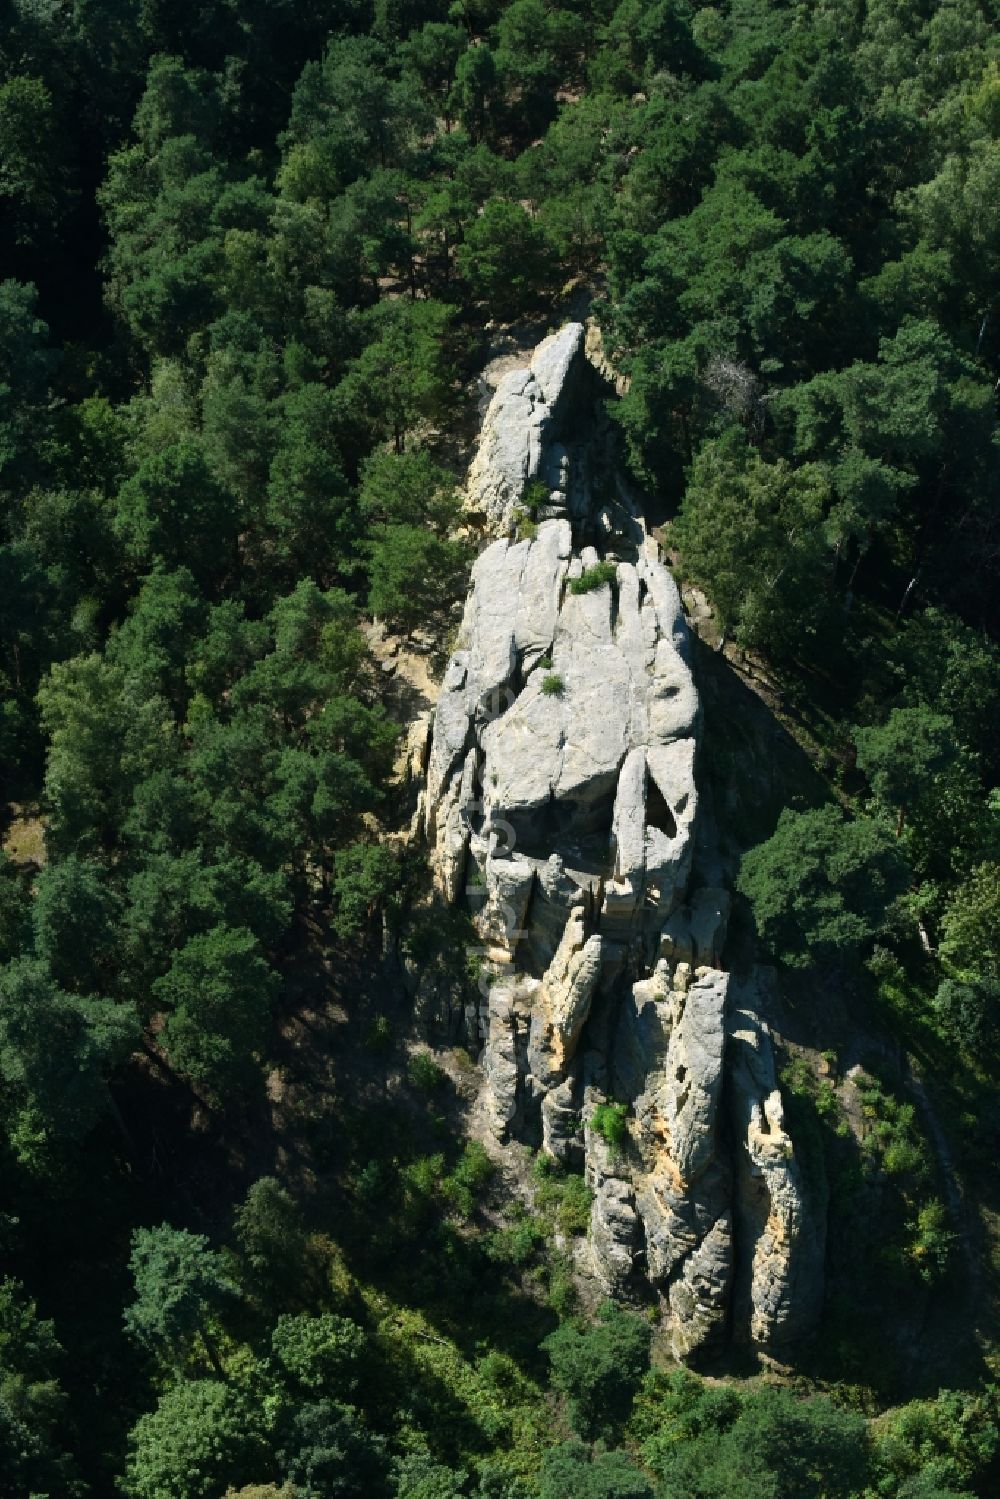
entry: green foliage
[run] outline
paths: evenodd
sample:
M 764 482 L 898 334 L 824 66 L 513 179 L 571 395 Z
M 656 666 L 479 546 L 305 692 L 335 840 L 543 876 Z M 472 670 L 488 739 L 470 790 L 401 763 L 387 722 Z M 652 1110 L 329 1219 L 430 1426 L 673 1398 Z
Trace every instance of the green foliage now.
M 392 1027 L 388 1017 L 384 1015 L 378 1015 L 374 1018 L 365 1035 L 364 1042 L 368 1050 L 375 1054 L 385 1054 L 391 1051 L 394 1045 Z
M 51 94 L 41 78 L 14 76 L 0 86 L 0 195 L 15 244 L 42 247 L 49 241 L 67 209 L 67 165 L 61 144 L 59 123 Z
M 2 1466 L 0 1489 L 5 1495 L 45 1493 L 79 1494 L 83 1491 L 74 1463 L 66 1447 L 67 1396 L 58 1379 L 63 1353 L 51 1321 L 39 1317 L 36 1306 L 19 1282 L 7 1278 L 0 1283 L 0 1462 Z
M 682 508 L 672 529 L 687 569 L 709 594 L 726 630 L 732 632 L 741 643 L 783 653 L 802 648 L 803 634 L 818 630 L 826 607 L 826 553 L 821 524 L 830 499 L 826 478 L 816 465 L 793 468 L 783 462 L 768 464 L 741 442 L 722 441 L 702 447 L 693 465 Z
M 782 721 L 745 794 L 714 797 L 721 836 L 740 840 L 740 806 L 779 802 L 792 736 L 860 817 L 794 812 L 742 868 L 765 947 L 831 986 L 816 1014 L 882 1029 L 919 1059 L 970 1204 L 995 1131 L 987 1092 L 999 1037 L 995 891 L 1000 840 L 996 541 L 998 65 L 988 9 L 967 4 L 785 7 L 493 0 L 247 5 L 25 4 L 6 5 L 0 32 L 0 759 L 12 849 L 35 816 L 46 857 L 0 864 L 0 1133 L 3 1252 L 31 1289 L 0 1295 L 0 1491 L 11 1494 L 221 1495 L 230 1487 L 322 1493 L 649 1494 L 634 1455 L 557 1443 L 536 1368 L 538 1339 L 575 1308 L 573 1264 L 555 1238 L 586 1232 L 591 1202 L 582 1177 L 536 1167 L 532 1208 L 487 1221 L 499 1198 L 484 1153 L 456 1151 L 437 1078 L 383 1098 L 379 1052 L 364 1044 L 367 1015 L 398 1019 L 372 975 L 381 941 L 459 989 L 474 981 L 465 914 L 403 920 L 410 880 L 382 835 L 403 811 L 393 772 L 408 687 L 369 656 L 364 614 L 445 639 L 471 556 L 454 484 L 473 427 L 472 394 L 485 361 L 523 348 L 590 300 L 620 391 L 606 406 L 654 527 L 667 515 L 679 573 L 703 584 L 727 636 L 771 657 L 735 663 Z M 636 1438 L 669 1495 L 988 1492 L 997 1422 L 986 1392 L 935 1401 L 864 1432 L 826 1404 L 742 1386 L 693 1387 Z M 864 1147 L 854 1161 L 848 1088 L 794 1063 L 784 1074 L 797 1159 L 823 1158 L 834 1197 L 830 1265 L 835 1280 L 844 1200 L 881 1206 L 851 1267 L 866 1320 L 951 1294 L 952 1229 L 909 1098 L 864 1087 Z M 146 1358 L 121 1344 L 124 1249 L 135 1226 L 186 1213 L 233 1225 L 233 1249 L 207 1263 L 239 1285 Z M 516 534 L 533 536 L 549 497 L 537 480 L 521 495 Z M 705 712 L 735 686 L 722 659 L 706 662 Z M 739 761 L 743 720 L 737 713 L 712 757 Z M 931 1338 L 920 1377 L 946 1379 L 944 1342 Z M 927 1326 L 953 1315 L 955 1380 L 966 1317 L 931 1303 Z M 877 938 L 893 950 L 866 973 L 853 963 Z M 228 1383 L 203 1379 L 216 1336 Z M 574 586 L 616 585 L 610 560 Z M 824 1340 L 834 1388 L 844 1340 Z M 976 1330 L 989 1345 L 987 1275 Z
M 215 479 L 199 446 L 188 439 L 149 456 L 121 489 L 116 502 L 115 526 L 128 558 L 137 571 L 148 571 L 158 562 L 169 568 L 192 564 L 200 581 L 207 584 L 219 578 L 221 570 L 238 566 L 237 541 L 238 521 L 235 501 Z
M 464 1491 L 464 1476 L 436 1461 L 427 1454 L 419 1453 L 404 1458 L 397 1464 L 395 1474 L 395 1499 L 460 1499 Z
M 399 889 L 401 878 L 400 865 L 386 846 L 377 843 L 353 843 L 338 851 L 331 888 L 335 903 L 334 929 L 340 939 L 349 939 L 362 931 L 376 909 L 390 899 Z
M 454 400 L 454 371 L 451 359 L 450 325 L 454 310 L 448 305 L 429 300 L 417 302 L 387 302 L 372 309 L 369 322 L 374 338 L 366 344 L 336 392 L 336 400 L 346 415 L 367 427 L 376 440 L 392 439 L 397 453 L 403 453 L 410 433 L 420 422 L 435 425 L 444 420 Z M 378 390 L 378 404 L 373 410 L 369 393 Z
M 109 882 L 98 865 L 72 856 L 43 868 L 36 883 L 32 912 L 35 954 L 46 963 L 55 981 L 68 990 L 88 992 L 98 988 L 111 976 L 119 906 Z
M 446 1199 L 451 1202 L 464 1217 L 470 1217 L 476 1201 L 483 1193 L 493 1178 L 495 1167 L 485 1148 L 479 1141 L 472 1140 L 467 1142 L 455 1167 L 442 1182 L 442 1191 Z
M 643 1319 L 613 1303 L 607 1303 L 601 1309 L 595 1322 L 585 1330 L 566 1322 L 546 1340 L 544 1346 L 551 1362 L 553 1386 L 568 1399 L 570 1419 L 575 1430 L 584 1438 L 609 1437 L 628 1417 L 634 1396 L 649 1365 L 650 1327 Z
M 939 776 L 950 767 L 957 753 L 953 724 L 947 717 L 916 708 L 894 709 L 884 726 L 854 730 L 859 767 L 868 778 L 875 797 L 898 813 L 898 827 L 901 832 L 906 814 L 934 793 L 934 785 Z
M 565 691 L 565 684 L 563 678 L 557 674 L 549 673 L 542 678 L 541 690 L 544 696 L 562 696 Z
M 928 1286 L 942 1281 L 950 1266 L 957 1238 L 944 1204 L 936 1197 L 930 1145 L 919 1126 L 915 1104 L 894 1094 L 880 1079 L 863 1074 L 856 1083 L 865 1124 L 861 1144 L 863 1168 L 868 1178 L 888 1181 L 895 1199 L 889 1207 L 880 1249 L 881 1262 L 895 1275 L 915 1275 Z
M 489 1234 L 484 1246 L 488 1258 L 496 1264 L 520 1268 L 532 1262 L 544 1241 L 544 1233 L 538 1222 L 529 1217 L 523 1217 Z
M 602 1103 L 595 1108 L 591 1117 L 591 1127 L 611 1148 L 613 1152 L 620 1153 L 628 1137 L 628 1127 L 627 1122 L 628 1110 L 626 1105 L 615 1103 Z
M 996 1387 L 990 1383 L 980 1394 L 943 1391 L 933 1400 L 913 1401 L 875 1420 L 872 1430 L 873 1462 L 879 1492 L 886 1492 L 898 1485 L 897 1493 L 917 1496 L 926 1493 L 966 1492 L 988 1471 L 1000 1445 L 1000 1425 Z
M 384 1492 L 385 1461 L 385 1442 L 368 1432 L 362 1419 L 353 1407 L 325 1399 L 300 1405 L 292 1417 L 286 1439 L 286 1446 L 278 1451 L 278 1463 L 283 1477 L 290 1481 L 296 1491 L 319 1494 L 330 1493 L 344 1495 L 346 1499 L 366 1499 L 370 1495 Z
M 893 903 L 906 887 L 909 872 L 890 834 L 878 823 L 865 817 L 847 821 L 836 807 L 829 806 L 806 812 L 783 811 L 773 837 L 744 855 L 737 888 L 750 900 L 760 937 L 772 954 L 790 967 L 801 968 L 832 959 L 848 963 L 883 929 Z
M 739 1393 L 732 1387 L 710 1388 L 683 1371 L 671 1376 L 653 1375 L 644 1394 L 641 1409 L 644 1459 L 662 1479 L 664 1492 L 686 1499 L 719 1499 L 738 1491 L 763 1499 L 807 1499 L 817 1493 L 847 1499 L 864 1489 L 868 1473 L 868 1447 L 865 1420 L 857 1414 L 839 1409 L 823 1396 L 801 1401 L 785 1388 L 762 1386 Z
M 180 1382 L 170 1387 L 161 1397 L 155 1409 L 142 1416 L 131 1431 L 123 1489 L 133 1499 L 167 1499 L 181 1491 L 195 1499 L 214 1499 L 226 1486 L 250 1483 L 268 1463 L 263 1431 L 237 1390 L 216 1380 L 200 1379 Z
M 944 912 L 939 950 L 941 958 L 959 975 L 985 979 L 992 982 L 1000 981 L 1000 864 L 989 862 L 980 865 L 956 888 Z
M 274 1177 L 262 1177 L 252 1185 L 234 1215 L 234 1234 L 246 1280 L 251 1291 L 270 1305 L 283 1305 L 300 1295 L 306 1261 L 307 1237 L 302 1214 L 287 1189 Z
M 645 1474 L 621 1451 L 591 1453 L 582 1442 L 572 1441 L 559 1444 L 546 1453 L 540 1479 L 540 1499 L 562 1499 L 569 1495 L 583 1499 L 653 1499 L 653 1489 Z
M 468 282 L 472 298 L 483 306 L 486 316 L 509 322 L 537 305 L 551 285 L 553 274 L 553 256 L 544 229 L 521 205 L 498 198 L 490 198 L 479 215 L 470 224 L 457 256 L 458 271 Z
M 0 386 L 0 471 L 5 483 L 30 482 L 37 473 L 37 442 L 45 427 L 45 410 L 50 382 L 59 358 L 48 345 L 48 326 L 36 315 L 37 293 L 36 287 L 5 279 L 0 282 L 0 367 L 4 371 Z
M 606 585 L 617 586 L 617 566 L 611 561 L 602 561 L 584 569 L 580 576 L 570 580 L 570 592 L 579 595 L 586 594 Z
M 921 1280 L 930 1285 L 937 1283 L 949 1268 L 957 1236 L 952 1228 L 946 1208 L 939 1200 L 933 1199 L 920 1206 L 909 1224 L 911 1236 L 907 1253 Z
M 551 1219 L 557 1229 L 566 1236 L 585 1235 L 589 1231 L 592 1194 L 583 1175 L 565 1171 L 548 1155 L 541 1153 L 536 1157 L 532 1172 L 535 1205 L 540 1214 Z
M 0 1073 L 9 1091 L 5 1102 L 13 1147 L 25 1163 L 41 1165 L 50 1146 L 62 1150 L 78 1143 L 111 1108 L 108 1079 L 138 1042 L 139 1028 L 134 1009 L 104 998 L 75 996 L 60 989 L 41 960 L 21 957 L 0 970 Z
M 540 518 L 540 512 L 550 503 L 550 492 L 548 487 L 542 480 L 533 479 L 526 484 L 519 503 L 529 519 L 534 522 L 538 522 Z
M 0 964 L 5 964 L 22 953 L 30 941 L 31 905 L 27 879 L 4 851 L 0 850 Z
M 176 954 L 167 972 L 152 986 L 157 1002 L 168 1011 L 162 1035 L 171 1063 L 218 1096 L 225 1097 L 250 1086 L 258 1075 L 257 1059 L 268 1041 L 271 1002 L 278 988 L 278 979 L 260 955 L 257 941 L 250 931 L 219 926 L 190 939 Z
M 464 542 L 442 538 L 421 526 L 407 525 L 388 525 L 374 530 L 374 538 L 369 545 L 368 570 L 369 579 L 368 606 L 372 613 L 407 631 L 439 614 L 459 596 L 468 558 L 468 549 Z
M 211 1330 L 214 1320 L 233 1295 L 234 1287 L 222 1268 L 219 1258 L 209 1247 L 207 1237 L 163 1224 L 156 1228 L 135 1230 L 130 1262 L 136 1297 L 124 1314 L 127 1333 L 168 1362 L 179 1365 L 189 1358 L 196 1339 L 202 1343 L 216 1372 L 221 1373 Z
M 971 1051 L 994 1044 L 1000 1010 L 1000 981 L 989 977 L 976 976 L 968 981 L 947 977 L 943 978 L 938 985 L 932 1002 L 932 1007 L 943 1032 L 950 1040 Z
M 365 462 L 359 494 L 359 504 L 362 514 L 377 524 L 415 527 L 428 524 L 440 535 L 445 535 L 458 519 L 459 507 L 453 476 L 436 462 L 427 451 L 411 449 L 401 453 L 379 449 Z
M 417 1051 L 411 1057 L 407 1066 L 407 1075 L 413 1086 L 426 1093 L 435 1093 L 443 1087 L 446 1081 L 446 1074 L 427 1051 Z
M 282 1376 L 293 1390 L 314 1393 L 329 1391 L 348 1393 L 357 1382 L 357 1367 L 365 1351 L 365 1340 L 361 1329 L 348 1319 L 329 1313 L 285 1315 L 278 1318 L 271 1336 L 271 1349 Z

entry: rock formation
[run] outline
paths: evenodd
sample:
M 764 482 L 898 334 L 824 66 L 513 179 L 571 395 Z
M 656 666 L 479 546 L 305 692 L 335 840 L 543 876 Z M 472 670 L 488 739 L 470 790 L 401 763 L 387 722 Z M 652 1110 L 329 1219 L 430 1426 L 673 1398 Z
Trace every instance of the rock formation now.
M 660 1296 L 678 1357 L 734 1336 L 767 1347 L 803 1333 L 816 1314 L 821 1285 L 822 1235 L 783 1121 L 769 1033 L 745 1001 L 737 1009 L 721 964 L 728 894 L 700 873 L 696 763 L 701 718 L 686 626 L 676 586 L 610 464 L 600 405 L 609 392 L 585 356 L 583 326 L 570 324 L 538 346 L 529 368 L 505 375 L 490 405 L 469 480 L 469 505 L 493 538 L 475 564 L 457 647 L 448 665 L 435 715 L 420 815 L 438 890 L 446 902 L 469 901 L 485 964 L 481 1001 L 467 1010 L 469 1044 L 481 1057 L 484 1119 L 498 1141 L 518 1136 L 585 1170 L 594 1194 L 591 1241 L 594 1273 L 610 1294 Z M 612 1148 L 596 1126 L 598 1108 L 612 1100 L 627 1107 L 627 1139 Z M 533 515 L 522 507 L 526 488 L 533 481 Z

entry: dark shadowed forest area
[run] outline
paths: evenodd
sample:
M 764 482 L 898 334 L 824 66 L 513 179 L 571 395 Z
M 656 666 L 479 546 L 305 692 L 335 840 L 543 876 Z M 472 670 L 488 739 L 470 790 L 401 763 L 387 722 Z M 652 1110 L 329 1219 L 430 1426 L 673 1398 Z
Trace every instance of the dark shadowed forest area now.
M 1000 1488 L 1000 180 L 1000 8 L 995 0 L 804 0 L 0 0 L 0 1497 L 30 1499 L 956 1499 Z M 730 943 L 777 969 L 785 1108 L 831 1203 L 826 1304 L 816 1336 L 778 1364 L 732 1353 L 693 1372 L 663 1356 L 654 1309 L 595 1298 L 573 1273 L 591 1207 L 584 1178 L 524 1149 L 517 1192 L 467 1123 L 474 1059 L 425 1032 L 383 965 L 390 948 L 478 982 L 465 917 L 429 906 L 424 853 L 405 837 L 407 698 L 376 648 L 388 632 L 441 670 L 480 539 L 461 502 L 487 361 L 531 346 L 570 316 L 589 317 L 620 395 L 607 409 L 616 447 L 688 598 L 707 600 L 705 766 L 723 833 L 742 854 Z M 760 794 L 762 714 L 791 747 Z

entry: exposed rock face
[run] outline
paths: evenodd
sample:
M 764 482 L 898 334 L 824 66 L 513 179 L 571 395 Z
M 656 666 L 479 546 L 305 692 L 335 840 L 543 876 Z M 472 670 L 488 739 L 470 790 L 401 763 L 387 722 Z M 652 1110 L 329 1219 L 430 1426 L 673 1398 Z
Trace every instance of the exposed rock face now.
M 765 1347 L 787 1343 L 811 1330 L 820 1314 L 823 1286 L 825 1204 L 809 1200 L 818 1188 L 807 1186 L 785 1124 L 768 1027 L 751 1009 L 735 1009 L 731 1029 L 731 1104 L 737 1149 L 739 1232 L 746 1249 L 736 1290 L 734 1310 L 734 1336 Z
M 560 467 L 565 455 L 557 443 L 561 422 L 572 402 L 577 383 L 585 367 L 581 358 L 584 342 L 584 325 L 571 322 L 537 346 L 528 369 L 514 370 L 502 378 L 486 415 L 479 448 L 469 473 L 468 492 L 469 508 L 484 513 L 493 531 L 506 529 L 529 481 L 540 477 L 552 488 L 559 488 Z
M 495 535 L 474 566 L 458 647 L 444 677 L 428 754 L 424 822 L 436 884 L 446 902 L 469 901 L 488 971 L 469 1042 L 481 1053 L 483 1118 L 496 1138 L 525 1137 L 567 1164 L 583 1164 L 594 1195 L 591 1242 L 594 1273 L 611 1295 L 657 1294 L 667 1315 L 673 1349 L 682 1358 L 733 1334 L 768 1347 L 808 1330 L 821 1294 L 822 1235 L 782 1118 L 768 1033 L 745 993 L 735 1005 L 721 964 L 729 905 L 726 891 L 698 876 L 695 835 L 699 809 L 696 764 L 701 718 L 684 618 L 675 583 L 602 455 L 597 377 L 585 361 L 582 326 L 571 324 L 539 346 L 529 368 L 505 376 L 490 406 L 469 482 L 469 501 Z M 598 1108 L 611 1099 L 627 1106 L 627 1138 L 613 1149 L 600 1134 Z M 540 475 L 550 491 L 540 522 L 526 527 L 520 504 L 527 481 Z

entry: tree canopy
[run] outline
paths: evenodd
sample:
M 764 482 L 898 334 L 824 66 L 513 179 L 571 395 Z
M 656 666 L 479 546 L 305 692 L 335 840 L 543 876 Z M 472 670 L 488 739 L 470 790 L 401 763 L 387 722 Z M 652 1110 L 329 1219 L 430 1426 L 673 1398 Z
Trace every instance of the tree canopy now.
M 49 1496 L 514 1499 L 959 1495 L 995 1487 L 997 1411 L 985 1372 L 995 1354 L 988 1293 L 938 1304 L 928 1268 L 979 1251 L 974 1219 L 1000 1139 L 991 1087 L 1000 1055 L 1000 660 L 998 480 L 1000 77 L 996 2 L 584 0 L 199 0 L 0 0 L 0 1255 L 0 1496 Z M 692 643 L 703 707 L 700 862 L 737 887 L 730 946 L 737 967 L 765 959 L 812 1072 L 774 1026 L 797 1166 L 830 1209 L 831 1290 L 817 1347 L 791 1350 L 801 1390 L 729 1379 L 664 1385 L 649 1320 L 623 1308 L 588 1313 L 573 1242 L 591 1220 L 589 1183 L 544 1164 L 509 1190 L 458 1121 L 481 1036 L 469 1002 L 488 978 L 465 913 L 426 905 L 426 869 L 407 839 L 420 745 L 401 753 L 420 680 L 438 678 L 480 534 L 460 498 L 490 372 L 570 318 L 588 320 L 588 351 L 602 371 L 607 464 L 664 547 L 705 641 Z M 899 1057 L 897 1081 L 866 1084 L 853 1145 L 838 1114 L 845 1087 L 815 994 L 819 975 L 859 1054 Z M 969 1227 L 958 1243 L 917 1124 L 920 1086 L 947 1142 Z M 925 1371 L 884 1332 L 908 1302 L 924 1327 L 976 1331 L 976 1366 L 927 1339 Z M 946 1367 L 957 1389 L 883 1410 Z M 625 970 L 594 1007 L 592 1023 L 614 1029 Z

